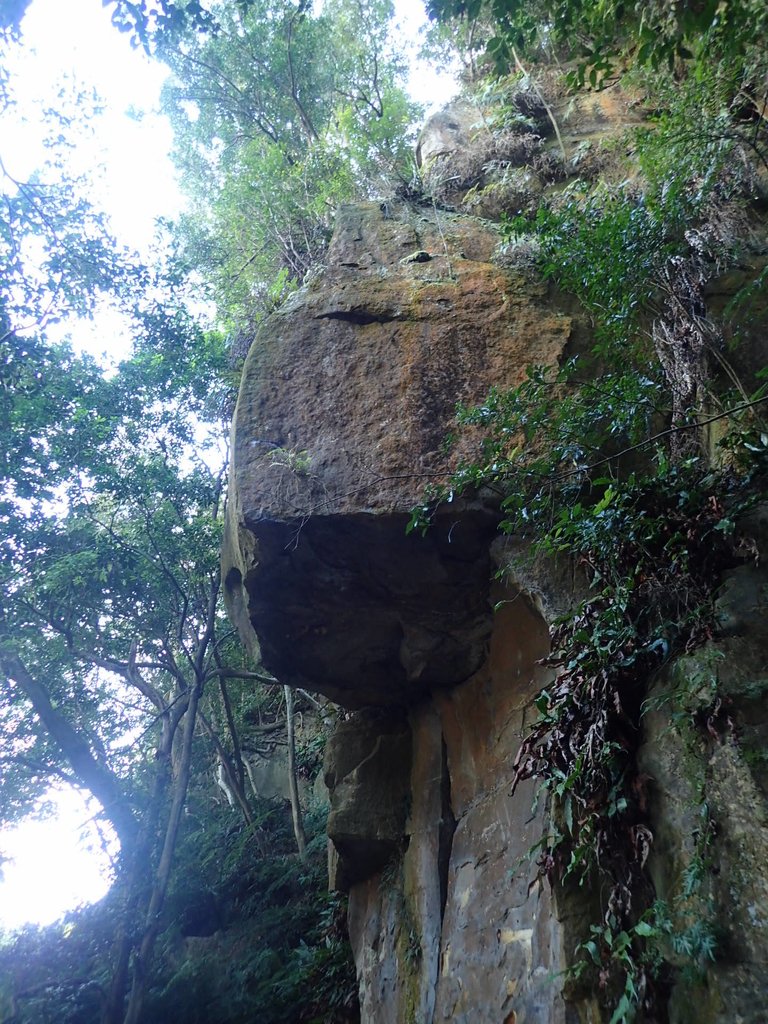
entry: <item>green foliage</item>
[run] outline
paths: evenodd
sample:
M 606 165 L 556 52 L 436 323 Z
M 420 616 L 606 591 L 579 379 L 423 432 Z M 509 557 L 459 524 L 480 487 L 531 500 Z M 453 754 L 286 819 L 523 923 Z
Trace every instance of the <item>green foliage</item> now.
M 324 751 L 327 737 L 324 733 L 319 733 L 304 744 L 296 748 L 297 772 L 305 778 L 313 778 L 318 775 L 322 767 Z
M 711 897 L 705 895 L 711 866 L 710 847 L 714 832 L 706 803 L 699 806 L 700 827 L 694 833 L 695 849 L 679 890 L 671 902 L 657 899 L 639 916 L 635 923 L 623 928 L 609 909 L 605 923 L 590 926 L 590 937 L 576 948 L 577 960 L 567 973 L 570 978 L 580 979 L 596 970 L 603 981 L 603 988 L 613 983 L 614 995 L 611 1024 L 626 1024 L 636 1019 L 648 981 L 663 974 L 666 962 L 672 960 L 682 966 L 684 975 L 693 980 L 702 980 L 707 966 L 716 960 L 717 940 L 712 921 L 714 916 Z
M 155 973 L 156 980 L 146 1011 L 147 1024 L 177 1016 L 190 1021 L 251 1021 L 255 1013 L 266 1024 L 299 1024 L 319 1020 L 340 1024 L 351 1019 L 356 1005 L 356 986 L 341 901 L 327 892 L 323 822 L 309 818 L 309 858 L 304 865 L 296 856 L 288 816 L 281 807 L 262 805 L 259 809 L 259 843 L 246 830 L 232 825 L 231 815 L 209 815 L 185 832 L 180 851 L 181 868 L 169 908 L 170 917 L 185 935 L 199 935 L 187 955 L 180 955 L 178 931 L 170 934 Z M 203 904 L 209 908 L 203 916 L 193 911 L 197 893 L 211 894 Z
M 4 391 L 7 446 L 0 515 L 4 527 L 0 566 L 3 641 L 41 683 L 59 715 L 85 739 L 95 758 L 129 787 L 125 775 L 142 765 L 147 742 L 156 735 L 151 720 L 144 744 L 121 750 L 113 739 L 137 728 L 150 703 L 127 701 L 110 672 L 124 672 L 133 657 L 155 684 L 179 676 L 179 665 L 194 651 L 207 611 L 211 583 L 216 579 L 219 527 L 216 510 L 221 480 L 190 449 L 194 429 L 185 411 L 164 406 L 165 374 L 156 363 L 156 380 L 130 360 L 121 374 L 106 380 L 96 367 L 63 348 L 51 348 L 37 342 L 21 347 L 14 337 L 13 355 L 6 364 L 10 386 Z M 21 687 L 4 687 L 0 715 L 5 733 L 2 784 L 4 814 L 21 814 L 46 790 L 52 773 L 70 777 L 69 753 L 39 724 Z M 19 351 L 26 353 L 18 372 L 12 371 Z M 186 391 L 180 374 L 180 395 Z
M 618 1022 L 631 1019 L 640 998 L 652 1001 L 661 955 L 648 943 L 647 918 L 640 916 L 649 888 L 643 872 L 652 837 L 644 821 L 645 794 L 633 758 L 644 707 L 641 701 L 650 675 L 677 652 L 690 650 L 714 635 L 712 590 L 723 568 L 738 562 L 732 523 L 766 491 L 768 463 L 756 455 L 747 476 L 709 471 L 695 460 L 675 465 L 659 451 L 653 466 L 629 476 L 589 474 L 585 463 L 580 470 L 562 470 L 566 459 L 583 460 L 586 452 L 580 429 L 607 436 L 605 422 L 581 423 L 578 415 L 589 407 L 589 397 L 578 393 L 563 404 L 543 374 L 531 373 L 526 383 L 509 394 L 492 396 L 484 406 L 465 415 L 465 421 L 487 429 L 483 462 L 461 468 L 441 498 L 445 501 L 469 488 L 489 487 L 501 493 L 502 530 L 531 538 L 533 553 L 570 557 L 583 567 L 591 584 L 589 597 L 552 629 L 552 652 L 546 663 L 556 671 L 553 681 L 534 700 L 539 716 L 523 742 L 516 764 L 516 780 L 534 778 L 551 798 L 556 824 L 538 846 L 538 869 L 553 884 L 596 885 L 599 878 L 608 888 L 607 913 L 584 948 L 588 961 L 599 968 L 602 987 Z M 697 963 L 712 953 L 711 929 L 703 917 L 695 926 L 678 924 L 706 863 L 702 845 L 665 933 L 676 955 Z M 545 450 L 527 460 L 525 440 L 510 451 L 510 442 L 523 434 L 532 447 L 543 438 Z M 643 407 L 639 387 L 628 406 L 634 417 Z M 599 401 L 611 404 L 613 397 L 602 381 Z M 716 710 L 702 717 L 717 724 Z M 623 425 L 629 437 L 633 428 L 631 418 Z
M 97 907 L 86 908 L 62 922 L 44 929 L 30 927 L 13 936 L 0 938 L 0 1006 L 4 1011 L 3 1020 L 17 1024 L 51 1024 L 56 1020 L 68 1024 L 89 1024 L 98 1019 L 103 985 L 108 983 L 108 953 L 118 918 L 115 903 L 107 900 Z
M 676 417 L 674 371 L 653 329 L 669 314 L 670 268 L 693 267 L 701 282 L 730 266 L 749 234 L 746 211 L 757 191 L 755 165 L 764 162 L 765 134 L 754 93 L 764 58 L 738 27 L 735 4 L 732 37 L 718 36 L 730 56 L 716 46 L 677 81 L 659 70 L 635 75 L 657 103 L 652 123 L 632 136 L 634 164 L 622 185 L 575 183 L 550 195 L 534 216 L 509 218 L 502 228 L 508 245 L 528 241 L 542 275 L 579 299 L 594 321 L 591 350 L 556 367 L 531 367 L 523 383 L 507 391 L 493 389 L 481 405 L 457 408 L 458 434 L 477 440 L 476 456 L 457 465 L 447 484 L 430 488 L 408 527 L 426 529 L 436 504 L 477 492 L 498 504 L 501 530 L 530 540 L 532 557 L 570 558 L 585 571 L 590 587 L 588 597 L 552 630 L 551 681 L 534 701 L 538 716 L 516 758 L 516 780 L 534 778 L 553 809 L 552 829 L 536 846 L 539 872 L 553 883 L 602 889 L 606 897 L 574 972 L 590 972 L 616 1024 L 653 1012 L 667 964 L 701 966 L 715 955 L 707 892 L 711 830 L 702 793 L 702 824 L 688 872 L 668 907 L 655 902 L 645 867 L 652 838 L 645 819 L 644 779 L 634 763 L 648 680 L 664 662 L 714 636 L 712 590 L 722 570 L 740 559 L 734 537 L 738 516 L 766 493 L 765 428 L 753 405 L 764 400 L 764 388 L 715 397 L 710 380 L 701 385 L 717 408 L 735 407 L 719 451 L 729 453 L 722 468 L 713 469 L 694 442 L 682 456 L 675 435 L 694 430 L 703 410 L 692 402 Z M 692 29 L 685 17 L 658 35 L 658 47 L 640 52 L 631 21 L 619 19 L 614 5 L 555 4 L 546 15 L 534 5 L 500 4 L 433 4 L 433 9 L 471 16 L 492 11 L 503 38 L 496 48 L 530 46 L 539 37 L 559 46 L 568 27 L 590 47 L 581 71 L 606 72 L 608 54 L 633 46 L 640 61 L 655 67 L 683 54 L 678 45 Z M 664 337 L 684 351 L 690 322 L 708 323 L 704 295 L 693 287 L 690 311 Z M 726 723 L 715 691 L 710 708 L 698 708 L 693 718 L 713 737 Z M 671 723 L 692 713 L 667 706 Z M 709 344 L 715 349 L 718 330 L 710 325 Z M 646 22 L 652 26 L 659 11 L 651 7 Z M 753 302 L 754 286 L 741 297 Z
M 356 984 L 346 932 L 344 904 L 326 891 L 323 823 L 310 819 L 309 861 L 304 865 L 295 857 L 289 819 L 283 808 L 262 804 L 258 809 L 259 842 L 224 810 L 187 818 L 178 853 L 178 869 L 165 912 L 169 926 L 159 951 L 142 1020 L 149 1024 L 175 1019 L 202 1024 L 244 1024 L 257 1018 L 265 1024 L 348 1024 L 356 1019 Z M 109 980 L 110 947 L 120 906 L 115 891 L 100 904 L 71 916 L 65 923 L 42 930 L 27 929 L 0 946 L 0 980 L 14 1008 L 14 1024 L 40 1024 L 54 1020 L 63 1024 L 85 1024 L 98 1019 L 99 1005 Z
M 655 416 L 662 410 L 663 388 L 658 374 L 653 378 L 628 369 L 604 374 L 594 383 L 588 368 L 582 377 L 580 360 L 572 359 L 559 370 L 531 367 L 521 385 L 508 391 L 492 389 L 481 407 L 457 407 L 457 422 L 461 428 L 481 428 L 480 457 L 476 462 L 459 463 L 448 485 L 428 489 L 425 503 L 415 509 L 408 529 L 427 528 L 435 501 L 451 500 L 465 490 L 489 485 L 500 492 L 503 531 L 519 530 L 529 536 L 543 529 L 548 535 L 555 490 L 563 503 L 562 520 L 550 543 L 566 547 L 567 518 L 578 501 L 590 466 L 601 461 L 607 447 L 632 445 L 648 437 Z M 609 487 L 611 478 L 598 478 L 595 487 Z
M 515 49 L 536 55 L 553 52 L 578 61 L 577 83 L 597 86 L 615 71 L 618 58 L 624 58 L 654 69 L 673 68 L 682 61 L 698 60 L 705 62 L 714 55 L 737 59 L 747 52 L 768 28 L 768 15 L 762 0 L 706 0 L 702 3 L 669 4 L 661 0 L 635 4 L 612 0 L 595 3 L 591 0 L 427 0 L 431 17 L 447 21 L 451 19 L 490 19 L 495 31 L 486 46 L 498 69 L 504 72 L 515 62 Z
M 161 848 L 173 849 L 175 822 L 183 802 L 193 733 L 183 742 L 180 724 L 188 710 L 193 720 L 200 695 L 233 648 L 217 606 L 223 461 L 220 424 L 229 399 L 222 373 L 227 361 L 220 336 L 202 331 L 170 297 L 170 283 L 155 273 L 151 297 L 132 295 L 135 352 L 109 373 L 65 344 L 49 344 L 44 333 L 49 320 L 89 310 L 107 287 L 126 305 L 125 276 L 110 280 L 111 264 L 89 235 L 92 225 L 76 198 L 67 206 L 64 192 L 56 193 L 62 216 L 52 214 L 48 195 L 18 188 L 29 209 L 9 200 L 5 275 L 0 281 L 0 374 L 2 381 L 0 420 L 6 441 L 0 461 L 0 517 L 4 533 L 0 549 L 0 724 L 4 735 L 0 795 L 4 823 L 38 809 L 53 778 L 91 790 L 121 842 L 117 897 L 129 944 L 149 935 L 146 956 L 150 956 L 154 921 L 147 928 L 147 909 Z M 58 1002 L 57 1019 L 93 1019 L 93 1004 L 103 1004 L 111 964 L 106 958 L 88 992 L 72 977 L 46 982 L 44 1020 Z M 40 255 L 41 278 L 28 273 L 25 261 L 36 250 Z M 149 282 L 149 272 L 131 264 L 131 284 Z M 122 1019 L 122 989 L 112 1019 Z M 173 779 L 167 769 L 172 748 L 175 754 Z M 155 883 L 161 905 L 163 883 Z
M 5 528 L 0 565 L 2 605 L 0 657 L 11 652 L 44 690 L 56 713 L 56 724 L 65 723 L 116 787 L 132 821 L 142 824 L 150 837 L 137 875 L 132 874 L 128 843 L 102 920 L 95 910 L 46 935 L 37 954 L 23 936 L 6 952 L 6 973 L 12 977 L 19 1022 L 94 1020 L 109 988 L 116 918 L 142 935 L 144 905 L 168 814 L 167 753 L 158 759 L 168 719 L 196 685 L 204 689 L 202 708 L 215 723 L 226 719 L 212 686 L 221 668 L 249 670 L 217 603 L 223 470 L 218 430 L 228 385 L 222 379 L 226 359 L 221 337 L 198 328 L 182 308 L 156 300 L 137 309 L 135 353 L 108 376 L 64 347 L 7 337 L 3 412 L 9 443 L 5 451 L 2 516 Z M 218 961 L 210 976 L 177 972 L 172 936 L 182 929 L 197 929 L 209 906 L 224 902 L 223 914 L 260 914 L 264 940 L 252 986 L 286 1012 L 276 1020 L 297 1020 L 297 996 L 319 962 L 329 973 L 311 981 L 316 998 L 344 1001 L 333 981 L 351 973 L 344 940 L 319 944 L 312 957 L 292 951 L 318 926 L 321 860 L 316 855 L 309 875 L 288 852 L 294 840 L 274 819 L 289 820 L 283 809 L 266 812 L 231 844 L 232 818 L 212 824 L 208 817 L 213 763 L 195 739 L 191 809 L 160 927 L 166 931 L 156 976 L 159 989 L 180 974 L 156 1019 L 167 1019 L 189 997 L 189 1021 L 205 1006 L 203 987 L 231 977 Z M 11 662 L 0 695 L 0 721 L 5 737 L 0 791 L 4 816 L 21 816 L 35 806 L 54 776 L 87 784 L 70 743 L 46 727 Z M 233 683 L 234 721 L 239 728 L 255 698 Z M 269 947 L 278 934 L 293 967 L 279 975 L 280 954 Z M 262 1005 L 246 992 L 244 1020 Z M 273 841 L 281 861 L 257 858 Z M 117 809 L 104 800 L 105 816 L 118 824 Z M 150 1019 L 158 994 L 151 992 L 143 1019 Z M 246 870 L 254 874 L 247 893 L 239 888 Z M 286 993 L 275 995 L 276 976 L 281 978 Z
M 662 209 L 645 195 L 630 192 L 626 187 L 589 189 L 577 184 L 566 191 L 554 210 L 541 207 L 532 226 L 542 242 L 540 265 L 545 275 L 555 278 L 564 289 L 576 294 L 597 319 L 598 354 L 603 355 L 608 349 L 637 336 L 642 314 L 647 311 L 654 289 L 654 274 L 672 254 L 680 249 L 679 239 L 686 211 L 673 209 L 667 202 Z M 520 221 L 511 221 L 507 230 L 511 235 L 528 226 Z
M 67 82 L 60 87 L 55 108 L 45 110 L 46 126 L 45 147 L 47 160 L 24 181 L 14 175 L 0 156 L 0 345 L 9 339 L 8 331 L 33 332 L 68 317 L 90 317 L 99 302 L 109 296 L 114 305 L 122 302 L 149 283 L 146 269 L 132 252 L 116 242 L 106 215 L 92 204 L 93 174 L 72 173 L 70 156 L 83 141 L 91 141 L 93 117 L 100 112 L 100 101 L 92 91 Z M 0 81 L 0 110 L 17 107 L 17 101 L 10 84 Z M 14 44 L 0 33 L 0 59 L 4 64 L 5 54 Z M 24 112 L 14 109 L 14 115 L 23 122 Z
M 241 956 L 243 1019 L 347 1020 L 354 1015 L 354 987 L 342 925 L 330 913 L 321 879 L 324 845 L 317 842 L 307 868 L 294 857 L 286 813 L 254 807 L 245 791 L 238 735 L 255 703 L 254 676 L 219 607 L 219 554 L 226 455 L 222 426 L 233 403 L 227 350 L 221 334 L 201 328 L 177 297 L 189 291 L 186 266 L 147 268 L 115 245 L 102 214 L 87 202 L 87 182 L 68 180 L 60 153 L 77 138 L 73 125 L 59 118 L 50 167 L 26 183 L 14 180 L 1 165 L 5 217 L 0 225 L 0 423 L 6 443 L 0 456 L 0 724 L 4 737 L 0 777 L 0 804 L 5 823 L 38 808 L 53 777 L 93 791 L 122 843 L 113 890 L 104 904 L 33 941 L 28 935 L 12 940 L 2 955 L 3 990 L 18 1021 L 151 1020 L 177 1016 L 194 1021 L 227 977 L 236 1002 L 241 988 L 220 959 L 198 973 L 178 960 L 181 937 L 204 938 L 239 915 L 254 917 L 261 936 L 252 957 Z M 267 211 L 297 239 L 307 231 L 327 239 L 331 198 L 349 195 L 350 173 L 329 143 L 331 131 L 355 136 L 327 74 L 326 114 L 339 113 L 338 125 L 323 124 L 327 144 L 313 139 L 308 117 L 293 131 L 303 101 L 297 89 L 311 86 L 320 40 L 327 47 L 382 5 L 330 4 L 317 26 L 301 4 L 239 4 L 244 21 L 252 17 L 249 46 L 264 42 L 258 33 L 280 9 L 266 68 L 239 53 L 253 89 L 245 116 L 274 116 L 280 145 L 250 136 L 238 166 L 265 195 L 254 220 Z M 45 337 L 52 321 L 91 313 L 105 295 L 128 313 L 134 345 L 130 356 L 108 370 Z M 184 36 L 184 24 L 201 24 L 201 7 L 168 3 L 149 16 L 144 5 L 121 4 L 139 34 L 157 30 L 155 44 L 204 47 L 205 39 Z M 363 51 L 349 46 L 347 71 L 367 75 L 373 91 L 356 88 L 343 102 L 389 130 L 405 106 L 379 107 L 389 88 L 390 67 L 366 64 Z M 239 790 L 245 829 L 211 817 L 212 773 L 226 762 Z M 277 266 L 273 251 L 264 263 L 271 273 L 253 278 L 274 306 L 296 285 L 289 265 Z M 387 141 L 373 132 L 350 147 L 348 162 L 369 168 L 386 163 Z M 303 453 L 291 453 L 293 467 L 302 472 Z M 237 943 L 255 945 L 241 926 Z
M 722 266 L 735 257 L 739 234 L 746 230 L 742 210 L 754 191 L 743 138 L 726 97 L 733 97 L 734 81 L 719 64 L 705 76 L 687 81 L 681 86 L 663 81 L 660 91 L 661 111 L 652 125 L 635 133 L 636 158 L 643 177 L 614 186 L 575 182 L 539 208 L 534 218 L 515 217 L 502 226 L 507 242 L 532 234 L 538 240 L 538 266 L 542 273 L 576 296 L 594 317 L 597 344 L 593 351 L 602 358 L 616 359 L 618 351 L 639 343 L 642 328 L 657 301 L 663 270 L 673 256 L 690 253 Z M 754 149 L 760 136 L 754 135 L 750 148 Z
M 245 4 L 225 3 L 216 9 L 217 31 L 207 36 L 188 34 L 181 45 L 167 46 L 162 53 L 175 75 L 166 92 L 166 106 L 172 118 L 177 140 L 177 157 L 193 206 L 180 225 L 185 259 L 213 290 L 222 320 L 236 329 L 248 328 L 273 306 L 278 289 L 294 287 L 323 255 L 329 241 L 335 210 L 342 202 L 379 193 L 410 163 L 411 128 L 417 112 L 402 90 L 403 62 L 388 42 L 388 24 L 393 12 L 389 0 L 332 0 L 319 13 L 285 0 L 255 0 Z
M 102 0 L 103 6 L 112 8 L 112 22 L 119 30 L 130 34 L 133 45 L 140 45 L 148 52 L 155 50 L 159 41 L 165 45 L 189 30 L 205 31 L 215 30 L 216 24 L 214 15 L 202 6 L 199 0 L 158 0 L 150 6 L 143 2 L 133 2 L 129 0 Z

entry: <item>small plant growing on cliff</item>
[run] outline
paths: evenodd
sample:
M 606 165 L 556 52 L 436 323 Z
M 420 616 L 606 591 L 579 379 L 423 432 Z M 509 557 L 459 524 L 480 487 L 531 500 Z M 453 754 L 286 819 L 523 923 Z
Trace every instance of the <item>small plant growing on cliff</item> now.
M 267 456 L 270 460 L 270 464 L 274 467 L 285 468 L 301 476 L 305 475 L 309 472 L 311 461 L 311 456 L 307 450 L 289 449 L 277 447 L 269 451 Z
M 435 488 L 413 515 L 410 528 L 426 527 L 436 501 L 449 501 L 466 490 L 483 488 L 498 495 L 502 531 L 530 537 L 535 551 L 572 556 L 592 583 L 589 597 L 553 629 L 550 663 L 557 677 L 534 701 L 540 716 L 523 743 L 516 762 L 516 779 L 537 778 L 551 798 L 556 828 L 538 848 L 538 870 L 552 883 L 601 885 L 606 893 L 604 915 L 585 948 L 617 1022 L 629 1018 L 629 1007 L 653 1003 L 659 958 L 651 948 L 650 920 L 643 912 L 653 904 L 653 889 L 644 871 L 653 839 L 645 820 L 646 786 L 634 763 L 647 680 L 673 653 L 690 650 L 712 637 L 714 630 L 712 588 L 721 570 L 741 558 L 734 525 L 741 511 L 764 492 L 768 462 L 755 450 L 748 474 L 709 470 L 702 459 L 671 460 L 658 438 L 633 473 L 620 473 L 621 457 L 644 445 L 661 408 L 663 389 L 659 374 L 618 369 L 593 382 L 583 376 L 577 361 L 555 371 L 532 368 L 523 384 L 507 392 L 492 391 L 480 407 L 459 409 L 458 423 L 482 431 L 477 462 L 460 464 L 446 486 Z M 712 951 L 711 936 L 705 927 L 699 936 L 686 927 L 673 932 L 668 942 L 698 962 Z M 602 455 L 614 436 L 618 456 Z

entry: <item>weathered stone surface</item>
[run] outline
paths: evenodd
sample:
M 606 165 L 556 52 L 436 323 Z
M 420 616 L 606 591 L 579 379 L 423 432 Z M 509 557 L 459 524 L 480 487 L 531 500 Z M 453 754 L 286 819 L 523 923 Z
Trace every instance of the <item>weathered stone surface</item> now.
M 258 541 L 258 560 L 244 576 L 249 612 L 259 636 L 262 660 L 282 680 L 321 692 L 349 707 L 377 704 L 407 704 L 431 685 L 448 685 L 466 678 L 481 662 L 491 624 L 487 596 L 489 572 L 488 545 L 494 529 L 493 517 L 479 512 L 458 521 L 444 519 L 425 539 L 405 532 L 406 515 L 380 516 L 365 513 L 348 517 L 317 516 L 302 523 L 254 522 L 253 529 Z
M 413 709 L 410 718 L 414 757 L 410 779 L 411 809 L 406 829 L 408 843 L 400 864 L 353 887 L 350 893 L 350 928 L 360 980 L 363 1019 L 368 1022 L 431 1022 L 556 1024 L 565 1020 L 565 1007 L 554 975 L 563 965 L 564 929 L 559 925 L 550 893 L 531 886 L 533 867 L 528 854 L 544 828 L 543 809 L 532 815 L 532 788 L 524 785 L 511 795 L 514 762 L 533 697 L 545 680 L 545 671 L 536 662 L 548 651 L 548 631 L 543 620 L 519 591 L 509 590 L 494 595 L 503 602 L 496 616 L 488 661 L 469 681 Z
M 449 805 L 441 722 L 432 702 L 413 710 L 410 721 L 414 757 L 408 786 L 410 807 L 401 856 L 384 871 L 351 888 L 349 906 L 350 935 L 359 975 L 362 1020 L 390 1023 L 433 1021 L 442 919 L 445 900 L 446 864 L 454 825 Z
M 559 944 L 562 940 L 549 891 L 530 889 L 535 868 L 529 853 L 545 827 L 542 807 L 532 813 L 533 787 L 524 783 L 512 795 L 513 763 L 523 737 L 525 723 L 533 713 L 531 702 L 547 678 L 536 662 L 549 651 L 548 627 L 520 593 L 510 592 L 497 596 L 506 601 L 497 613 L 489 660 L 483 670 L 470 681 L 438 697 L 448 752 L 452 806 L 457 822 L 450 859 L 435 1021 L 488 1022 L 511 1020 L 553 1024 L 563 1019 L 564 1007 L 551 976 L 562 966 Z
M 420 133 L 416 149 L 416 162 L 423 174 L 435 160 L 449 159 L 455 154 L 471 146 L 475 134 L 483 128 L 483 114 L 481 109 L 474 104 L 463 100 L 455 100 L 429 118 Z
M 405 205 L 370 204 L 341 208 L 326 270 L 266 322 L 253 344 L 245 366 L 234 424 L 234 480 L 245 526 L 269 518 L 301 520 L 301 516 L 334 515 L 348 511 L 402 511 L 409 509 L 423 482 L 446 470 L 446 460 L 440 452 L 458 401 L 480 401 L 490 386 L 521 381 L 530 362 L 556 363 L 572 331 L 572 318 L 547 305 L 544 291 L 510 277 L 489 262 L 499 238 L 493 228 L 473 219 Z M 419 249 L 433 257 L 425 264 L 402 259 Z M 307 453 L 302 468 L 286 453 Z
M 497 233 L 475 220 L 402 204 L 365 204 L 342 210 L 326 268 L 263 326 L 248 358 L 234 425 L 232 481 L 224 559 L 226 601 L 243 639 L 281 681 L 327 694 L 348 708 L 370 709 L 343 722 L 329 746 L 325 771 L 330 790 L 335 885 L 351 891 L 349 919 L 365 1024 L 543 1024 L 604 1019 L 595 994 L 567 1007 L 556 977 L 595 916 L 533 887 L 529 851 L 545 829 L 544 807 L 533 812 L 530 786 L 512 792 L 513 764 L 544 675 L 538 660 L 547 652 L 547 625 L 584 595 L 584 583 L 567 563 L 543 565 L 512 540 L 494 541 L 497 513 L 480 502 L 447 505 L 426 537 L 405 534 L 408 514 L 427 480 L 442 480 L 449 466 L 442 445 L 457 401 L 479 401 L 490 387 L 516 384 L 530 363 L 557 363 L 573 340 L 575 320 L 556 308 L 540 286 L 503 272 L 490 261 Z M 641 765 L 652 780 L 653 878 L 679 930 L 710 924 L 719 937 L 718 958 L 700 985 L 682 974 L 683 958 L 664 950 L 680 974 L 672 979 L 671 1024 L 688 1024 L 691 1005 L 705 1024 L 768 1020 L 767 758 L 768 576 L 760 564 L 747 564 L 727 576 L 718 599 L 719 642 L 675 666 L 654 688 L 645 721 Z M 566 144 L 604 118 L 600 110 L 581 110 Z M 752 526 L 765 557 L 768 517 L 763 509 Z M 500 567 L 508 590 L 494 594 L 489 580 Z M 712 677 L 730 704 L 715 707 Z M 695 870 L 702 878 L 694 892 L 683 889 Z
M 339 856 L 332 882 L 335 888 L 346 890 L 352 883 L 368 878 L 401 854 L 404 844 L 411 755 L 411 737 L 404 719 L 391 716 L 358 714 L 352 719 L 340 723 L 330 738 L 326 750 L 324 776 L 331 804 L 326 830 Z
M 290 802 L 291 786 L 288 762 L 288 740 L 285 721 L 257 714 L 247 714 L 240 733 L 241 755 L 252 795 L 258 800 Z M 297 779 L 301 804 L 306 808 L 327 806 L 328 796 L 321 774 L 314 771 L 318 737 L 324 737 L 332 719 L 333 709 L 309 708 L 305 706 L 295 715 L 294 734 L 297 759 L 301 767 Z M 236 804 L 234 794 L 228 792 L 225 778 L 217 770 L 218 786 L 232 807 Z M 314 774 L 314 783 L 309 779 Z
M 234 423 L 232 483 L 224 555 L 225 590 L 229 609 L 246 644 L 281 681 L 322 692 L 346 706 L 414 703 L 431 689 L 465 680 L 482 662 L 491 625 L 487 600 L 493 515 L 479 508 L 450 507 L 425 539 L 404 533 L 409 512 L 426 482 L 442 479 L 448 467 L 442 444 L 451 427 L 456 401 L 479 402 L 492 385 L 515 384 L 531 363 L 554 364 L 561 358 L 573 330 L 573 318 L 553 307 L 542 287 L 523 283 L 488 262 L 499 237 L 491 225 L 425 208 L 371 203 L 341 209 L 326 269 L 263 326 L 247 359 Z M 407 259 L 416 252 L 429 254 L 427 262 Z
M 645 114 L 637 98 L 615 84 L 590 93 L 573 93 L 562 74 L 553 73 L 534 86 L 523 77 L 507 93 L 505 104 L 509 111 L 505 128 L 500 125 L 497 100 L 488 109 L 457 98 L 428 119 L 419 137 L 416 153 L 424 187 L 443 205 L 497 221 L 511 212 L 534 211 L 547 191 L 569 178 L 611 177 L 614 169 L 624 177 L 626 170 L 619 155 L 625 147 L 619 145 L 630 127 L 643 123 Z

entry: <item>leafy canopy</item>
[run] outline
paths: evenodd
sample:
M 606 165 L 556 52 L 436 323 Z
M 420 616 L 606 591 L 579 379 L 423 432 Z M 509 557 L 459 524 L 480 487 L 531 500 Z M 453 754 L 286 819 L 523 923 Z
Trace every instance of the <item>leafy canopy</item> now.
M 176 132 L 176 156 L 192 206 L 180 225 L 184 261 L 212 288 L 221 317 L 229 326 L 246 330 L 321 258 L 330 237 L 334 213 L 339 203 L 382 193 L 393 178 L 408 176 L 412 125 L 418 113 L 403 91 L 404 62 L 388 40 L 393 5 L 387 0 L 328 0 L 318 14 L 309 4 L 280 0 L 251 0 L 247 3 L 215 5 L 216 32 L 190 35 L 160 48 L 174 75 L 164 98 Z

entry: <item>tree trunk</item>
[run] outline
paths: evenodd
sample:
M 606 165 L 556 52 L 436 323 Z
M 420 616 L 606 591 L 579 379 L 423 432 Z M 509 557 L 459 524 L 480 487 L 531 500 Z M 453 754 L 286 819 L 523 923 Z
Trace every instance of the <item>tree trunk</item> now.
M 286 709 L 288 749 L 288 768 L 290 799 L 294 833 L 300 858 L 304 860 L 306 856 L 306 835 L 304 829 L 297 782 L 295 748 L 295 727 L 294 700 L 293 690 L 289 686 L 284 686 Z
M 167 891 L 181 817 L 185 805 L 190 775 L 192 745 L 199 701 L 202 689 L 202 682 L 195 682 L 191 688 L 184 720 L 182 738 L 178 759 L 178 773 L 174 783 L 173 796 L 165 833 L 164 841 L 147 910 L 144 931 L 135 961 L 131 991 L 123 1024 L 139 1024 L 149 978 L 149 969 L 156 939 L 159 933 L 161 914 Z
M 204 714 L 200 711 L 200 721 L 216 752 L 220 767 L 224 774 L 225 781 L 231 792 L 231 798 L 239 807 L 248 826 L 253 827 L 254 819 L 239 772 L 236 771 L 232 760 L 216 735 L 212 726 Z
M 138 824 L 117 776 L 93 755 L 87 738 L 75 728 L 53 704 L 46 687 L 33 676 L 13 649 L 7 645 L 0 649 L 0 670 L 18 685 L 32 705 L 37 716 L 48 733 L 70 765 L 75 776 L 93 795 L 101 803 L 104 814 L 114 827 L 122 848 L 131 849 L 137 840 Z M 0 630 L 0 639 L 5 639 L 5 632 Z
M 150 871 L 161 812 L 171 778 L 171 753 L 174 736 L 184 712 L 184 706 L 180 704 L 174 709 L 166 708 L 162 721 L 162 730 L 155 756 L 155 772 L 147 811 L 143 818 L 137 846 L 125 860 L 125 898 L 114 944 L 113 971 L 109 994 L 102 1013 L 101 1024 L 120 1024 L 124 1021 L 126 992 L 128 987 L 130 960 L 137 938 L 142 904 L 147 897 L 150 886 Z

